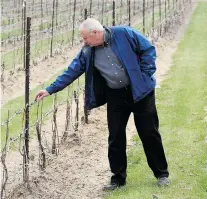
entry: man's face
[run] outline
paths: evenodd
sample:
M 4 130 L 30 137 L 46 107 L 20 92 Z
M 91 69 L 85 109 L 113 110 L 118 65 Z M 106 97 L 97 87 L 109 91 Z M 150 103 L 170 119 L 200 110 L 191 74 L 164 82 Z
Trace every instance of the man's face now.
M 101 36 L 100 32 L 99 32 L 95 30 L 94 30 L 90 32 L 86 31 L 87 30 L 83 30 L 80 32 L 81 38 L 82 36 L 83 42 L 87 45 L 88 45 L 92 47 L 93 46 L 97 46 L 101 44 L 101 38 L 100 34 Z

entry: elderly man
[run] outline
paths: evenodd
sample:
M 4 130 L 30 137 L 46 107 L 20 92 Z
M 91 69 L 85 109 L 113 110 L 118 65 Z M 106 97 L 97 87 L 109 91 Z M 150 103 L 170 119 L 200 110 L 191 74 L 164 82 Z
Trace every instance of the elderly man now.
M 80 26 L 79 30 L 85 44 L 64 73 L 60 76 L 48 87 L 44 90 L 39 91 L 36 96 L 36 100 L 40 100 L 47 96 L 57 92 L 63 89 L 85 72 L 86 76 L 85 82 L 86 106 L 89 110 L 107 103 L 107 115 L 109 135 L 108 140 L 108 156 L 112 175 L 110 184 L 104 187 L 104 190 L 113 190 L 126 184 L 127 168 L 126 141 L 126 126 L 131 112 L 133 112 L 135 125 L 143 145 L 147 160 L 149 166 L 158 180 L 158 185 L 164 186 L 169 184 L 168 175 L 169 177 L 168 168 L 160 134 L 158 130 L 159 126 L 159 122 L 155 102 L 155 80 L 153 76 L 156 70 L 155 60 L 156 58 L 156 52 L 154 46 L 141 34 L 132 28 L 127 26 L 115 26 L 110 28 L 104 27 L 95 19 L 88 18 Z

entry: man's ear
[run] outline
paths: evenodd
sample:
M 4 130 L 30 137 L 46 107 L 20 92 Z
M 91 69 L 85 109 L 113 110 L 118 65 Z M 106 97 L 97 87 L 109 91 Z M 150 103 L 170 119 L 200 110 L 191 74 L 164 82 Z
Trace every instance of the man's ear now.
M 97 30 L 94 30 L 92 31 L 95 36 L 97 34 Z

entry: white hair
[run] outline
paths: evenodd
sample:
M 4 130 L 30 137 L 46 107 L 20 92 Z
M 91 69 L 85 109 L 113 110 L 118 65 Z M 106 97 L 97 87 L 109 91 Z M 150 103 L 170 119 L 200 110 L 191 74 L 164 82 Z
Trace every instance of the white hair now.
M 87 19 L 83 21 L 79 28 L 79 31 L 85 30 L 89 32 L 93 31 L 94 30 L 99 31 L 103 31 L 104 28 L 103 27 L 99 21 L 95 19 L 91 18 L 87 18 Z

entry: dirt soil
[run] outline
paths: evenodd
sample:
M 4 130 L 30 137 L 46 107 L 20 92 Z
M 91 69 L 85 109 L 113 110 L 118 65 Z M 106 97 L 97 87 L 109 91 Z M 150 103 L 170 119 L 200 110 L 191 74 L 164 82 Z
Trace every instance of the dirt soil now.
M 17 152 L 8 153 L 6 164 L 7 163 L 9 174 L 9 178 L 7 186 L 7 194 L 14 199 L 99 199 L 103 198 L 105 193 L 102 190 L 103 185 L 108 183 L 111 175 L 107 157 L 107 142 L 108 134 L 106 118 L 106 107 L 104 106 L 94 110 L 93 109 L 89 116 L 89 124 L 87 125 L 82 124 L 78 132 L 69 131 L 69 135 L 64 144 L 61 144 L 58 156 L 47 153 L 47 169 L 43 172 L 39 171 L 37 166 L 39 149 L 36 137 L 30 141 L 30 185 L 31 191 L 29 191 L 22 185 L 18 183 L 22 181 L 22 175 L 21 171 L 22 163 L 22 156 Z M 158 88 L 160 88 L 162 80 L 166 77 L 167 72 L 171 65 L 173 52 L 174 53 L 179 42 L 182 38 L 189 21 L 192 13 L 195 7 L 195 4 L 185 15 L 182 26 L 177 26 L 171 29 L 169 33 L 159 40 L 156 44 L 158 57 L 157 60 L 157 71 L 156 73 Z M 51 71 L 55 75 L 56 68 L 60 69 L 64 68 L 66 63 L 60 64 L 61 60 L 53 60 L 49 63 L 45 64 L 45 69 L 42 64 L 38 69 L 33 69 L 37 76 L 36 81 L 42 82 L 50 77 L 42 75 L 48 71 Z M 127 148 L 129 149 L 133 143 L 131 139 L 133 135 L 136 135 L 136 131 L 132 117 L 131 116 L 127 126 Z M 41 128 L 45 138 L 43 142 L 46 148 L 51 145 L 51 138 L 47 140 L 47 136 L 52 135 L 51 128 L 51 122 L 48 122 Z M 58 111 L 58 123 L 59 135 L 64 127 L 65 115 L 65 107 L 61 107 Z M 33 85 L 35 85 L 35 81 L 34 79 Z M 15 190 L 12 192 L 8 190 Z M 10 99 L 14 97 L 12 95 Z

